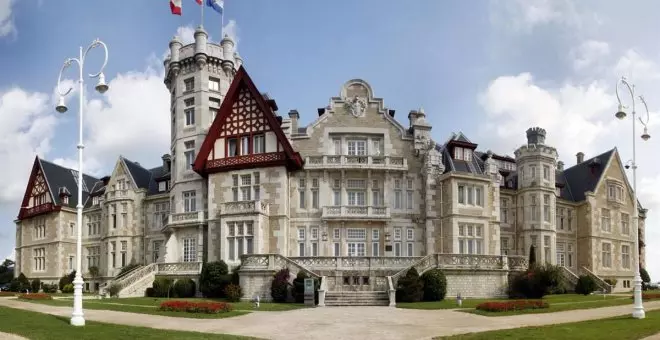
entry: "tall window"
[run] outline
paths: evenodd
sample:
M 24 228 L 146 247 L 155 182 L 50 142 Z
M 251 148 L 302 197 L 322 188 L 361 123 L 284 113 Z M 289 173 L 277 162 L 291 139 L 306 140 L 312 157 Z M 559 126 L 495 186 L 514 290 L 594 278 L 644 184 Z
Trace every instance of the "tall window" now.
M 253 138 L 253 153 L 256 154 L 265 153 L 265 136 L 262 134 L 258 135 L 254 135 Z
M 380 187 L 380 181 L 376 179 L 372 180 L 371 194 L 372 202 L 372 206 L 379 207 L 384 205 L 384 198 L 382 195 Z
M 116 268 L 116 243 L 117 242 L 114 241 L 110 242 L 110 246 L 111 264 L 111 268 Z
M 127 262 L 127 241 L 121 241 L 121 266 L 122 268 L 126 266 Z
M 100 248 L 99 246 L 95 246 L 93 247 L 87 247 L 87 267 L 88 269 L 92 267 L 99 267 L 100 263 Z
M 569 243 L 567 243 L 567 266 L 569 267 L 573 267 L 574 251 L 573 244 Z
M 361 257 L 366 256 L 366 244 L 365 242 L 367 238 L 366 229 L 362 228 L 347 228 L 347 241 L 348 256 L 357 256 Z
M 248 155 L 251 153 L 250 146 L 250 137 L 248 136 L 243 136 L 239 139 L 241 140 L 241 144 L 240 155 Z
M 539 258 L 539 252 L 538 239 L 537 235 L 532 235 L 530 236 L 531 240 L 531 244 L 534 246 L 535 254 L 536 258 Z
M 341 139 L 337 138 L 336 138 L 334 139 L 333 140 L 333 147 L 334 155 L 341 155 L 342 153 L 341 143 Z
M 376 257 L 380 256 L 380 245 L 379 241 L 380 237 L 380 230 L 378 229 L 372 229 L 372 235 L 371 239 L 372 243 L 372 256 Z
M 248 201 L 252 200 L 252 178 L 250 174 L 240 175 L 241 184 L 240 188 L 241 196 L 241 200 L 244 201 Z
M 566 255 L 565 251 L 566 243 L 562 242 L 557 242 L 557 255 L 556 253 L 557 259 L 557 265 L 562 266 L 566 266 Z
M 193 212 L 197 211 L 196 204 L 196 193 L 193 189 L 193 191 L 186 191 L 182 192 L 184 204 L 184 212 Z
M 366 140 L 348 140 L 348 155 L 353 156 L 365 156 L 367 151 L 366 144 Z
M 630 233 L 630 218 L 629 214 L 625 213 L 621 213 L 621 233 L 625 235 L 629 235 Z
M 238 155 L 238 139 L 236 138 L 229 138 L 227 141 L 227 157 L 234 157 Z
M 531 179 L 533 180 L 537 178 L 536 167 L 535 165 L 531 165 L 530 167 Z
M 154 206 L 153 225 L 152 223 L 153 229 L 159 230 L 165 226 L 165 221 L 168 215 L 170 210 L 169 206 L 169 202 L 165 201 L 166 202 L 155 203 Z
M 121 216 L 122 220 L 122 226 L 123 228 L 127 228 L 128 226 L 128 220 L 127 207 L 127 203 L 122 203 L 122 212 Z
M 298 256 L 305 256 L 305 237 L 306 231 L 305 227 L 299 227 L 298 230 Z
M 508 255 L 509 249 L 509 239 L 505 237 L 502 237 L 500 240 L 501 255 Z
M 508 223 L 508 217 L 509 203 L 509 199 L 505 199 L 507 198 L 501 200 L 500 213 L 501 224 L 502 223 Z
M 319 231 L 318 227 L 312 227 L 310 228 L 311 250 L 311 256 L 318 256 L 318 247 Z
M 113 229 L 115 229 L 117 227 L 116 210 L 116 206 L 114 203 L 110 208 L 111 224 Z
M 235 202 L 242 201 L 257 200 L 261 200 L 260 189 L 260 172 L 255 172 L 251 174 L 245 174 L 241 175 L 235 174 L 232 175 L 232 200 Z
M 539 219 L 539 210 L 537 204 L 537 196 L 535 195 L 531 195 L 531 219 L 535 221 L 538 221 Z
M 163 241 L 157 240 L 159 241 L 153 241 L 152 246 L 152 263 L 157 263 L 160 257 L 160 249 L 161 251 Z
M 394 231 L 394 254 L 397 258 L 398 257 L 402 256 L 402 241 L 401 243 L 402 237 L 402 229 L 400 228 L 395 228 Z
M 184 84 L 185 90 L 183 91 L 192 91 L 194 88 L 194 77 L 191 77 L 184 80 Z
M 372 155 L 377 156 L 379 156 L 381 153 L 381 140 L 379 139 L 372 139 L 372 146 L 370 151 Z
M 305 198 L 306 190 L 306 179 L 304 178 L 299 178 L 299 208 L 302 209 L 306 209 L 306 202 Z
M 565 228 L 565 208 L 558 208 L 557 211 L 556 222 L 559 229 L 560 230 L 564 230 Z
M 546 195 L 548 194 L 544 195 L 543 194 L 544 204 L 544 221 L 547 222 L 551 222 L 551 208 L 550 199 L 551 201 L 550 195 Z
M 68 265 L 67 267 L 68 271 L 73 271 L 75 268 L 74 261 L 75 263 L 75 256 L 71 255 L 68 258 Z
M 549 180 L 550 178 L 550 167 L 546 165 L 543 165 L 543 179 L 545 180 Z
M 395 179 L 394 182 L 394 208 L 397 209 L 402 209 L 403 205 L 402 201 L 403 201 L 401 180 L 399 179 Z
M 34 262 L 34 271 L 45 271 L 46 268 L 45 263 L 45 257 L 46 253 L 45 248 L 37 248 L 33 250 Z
M 185 165 L 185 169 L 188 170 L 192 169 L 192 164 L 194 163 L 195 159 L 195 142 L 194 140 L 184 141 L 184 149 L 185 147 L 184 155 L 186 164 Z
M 623 186 L 618 183 L 608 183 L 608 200 L 619 202 L 623 202 L 624 200 L 624 194 Z
M 183 241 L 183 262 L 196 262 L 197 260 L 197 242 L 196 238 L 185 238 Z
M 459 245 L 459 254 L 483 254 L 483 226 L 476 224 L 459 224 L 459 235 L 458 239 Z
M 46 237 L 46 228 L 45 219 L 43 218 L 35 218 L 34 221 L 35 226 L 34 227 L 34 238 L 37 239 L 42 239 Z
M 544 249 L 544 258 L 546 263 L 550 263 L 551 261 L 551 237 L 549 236 L 544 236 L 544 241 L 543 239 L 544 245 L 543 243 Z
M 228 243 L 228 254 L 229 260 L 240 260 L 240 256 L 246 254 L 254 254 L 254 226 L 252 221 L 238 221 L 236 222 L 231 222 L 227 223 L 228 233 L 227 241 Z
M 622 245 L 621 248 L 621 259 L 622 267 L 625 269 L 630 269 L 631 265 L 630 256 L 630 246 L 628 245 Z
M 346 188 L 347 186 L 348 204 L 350 206 L 367 206 L 366 197 L 366 180 L 362 179 L 349 179 L 348 178 Z
M 210 91 L 219 91 L 219 79 L 210 77 L 209 80 L 208 87 Z
M 484 195 L 483 186 L 477 185 L 458 184 L 458 203 L 463 205 L 476 206 L 483 206 L 484 199 Z
M 192 108 L 187 108 L 184 110 L 185 120 L 185 125 L 187 126 L 191 126 L 195 124 L 195 111 L 194 107 L 190 107 Z
M 319 197 L 319 179 L 317 178 L 313 178 L 312 181 L 312 186 L 311 190 L 312 198 L 312 208 L 314 209 L 318 209 L 319 207 L 319 202 L 320 198 Z
M 601 250 L 602 256 L 601 260 L 602 262 L 602 266 L 606 268 L 611 268 L 612 264 L 612 255 L 611 251 L 612 245 L 613 244 L 605 242 L 601 243 Z
M 412 178 L 408 178 L 407 181 L 406 202 L 406 208 L 409 209 L 413 209 L 413 205 L 414 185 L 414 181 Z
M 605 232 L 611 232 L 610 215 L 610 210 L 602 207 L 601 212 L 601 230 Z
M 572 211 L 568 209 L 567 210 L 567 223 L 566 221 L 567 230 L 570 231 L 572 230 Z

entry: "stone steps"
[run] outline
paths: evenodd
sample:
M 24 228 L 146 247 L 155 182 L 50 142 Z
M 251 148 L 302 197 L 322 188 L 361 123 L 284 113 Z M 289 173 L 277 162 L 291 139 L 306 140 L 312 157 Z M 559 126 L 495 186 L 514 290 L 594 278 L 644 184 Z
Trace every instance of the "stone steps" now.
M 387 292 L 381 291 L 330 291 L 326 293 L 325 302 L 326 306 L 389 306 L 389 297 Z

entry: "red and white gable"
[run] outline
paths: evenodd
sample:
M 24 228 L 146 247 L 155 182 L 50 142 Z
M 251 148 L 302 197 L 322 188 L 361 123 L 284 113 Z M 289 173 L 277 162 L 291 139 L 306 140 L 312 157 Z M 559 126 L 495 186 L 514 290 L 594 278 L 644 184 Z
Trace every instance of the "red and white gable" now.
M 194 170 L 201 174 L 206 174 L 240 169 L 281 165 L 293 170 L 302 168 L 302 159 L 298 153 L 294 151 L 280 126 L 281 122 L 275 115 L 267 101 L 256 87 L 242 66 L 238 71 L 232 83 L 195 161 Z
M 53 197 L 50 192 L 47 180 L 40 163 L 39 159 L 35 158 L 32 171 L 28 181 L 26 189 L 19 213 L 18 219 L 22 219 L 49 212 L 56 208 L 53 201 Z

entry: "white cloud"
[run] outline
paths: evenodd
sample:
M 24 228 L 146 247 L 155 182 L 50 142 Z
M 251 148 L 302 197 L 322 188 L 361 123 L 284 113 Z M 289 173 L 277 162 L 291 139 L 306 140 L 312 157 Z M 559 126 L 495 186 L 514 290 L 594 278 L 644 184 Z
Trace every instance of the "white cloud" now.
M 594 65 L 602 61 L 602 59 L 610 54 L 610 45 L 606 42 L 594 40 L 587 40 L 572 50 L 570 54 L 573 58 L 573 66 L 576 71 L 579 71 Z
M 16 29 L 15 25 L 12 11 L 12 7 L 16 0 L 0 0 L 0 37 L 4 37 L 12 34 L 16 34 Z
M 236 51 L 239 42 L 238 29 L 239 31 L 238 26 L 235 20 L 231 19 L 227 24 L 223 26 L 223 38 L 225 34 L 234 40 L 236 47 Z
M 656 79 L 660 78 L 660 69 L 656 63 L 640 54 L 640 53 L 633 49 L 629 49 L 625 53 L 618 61 L 613 69 L 616 76 L 625 76 L 630 79 L 636 81 L 643 81 Z
M 569 26 L 582 26 L 582 17 L 579 15 L 574 2 L 569 0 L 491 0 L 491 18 L 494 23 L 509 28 L 518 33 L 531 33 L 536 27 L 551 24 L 557 24 Z

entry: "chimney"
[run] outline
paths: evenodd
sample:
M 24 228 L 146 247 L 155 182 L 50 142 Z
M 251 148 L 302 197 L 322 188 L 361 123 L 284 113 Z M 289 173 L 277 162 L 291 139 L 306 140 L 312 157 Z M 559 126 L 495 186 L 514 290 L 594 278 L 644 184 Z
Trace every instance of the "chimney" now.
M 562 161 L 558 161 L 557 164 L 557 170 L 562 171 L 564 170 L 564 162 Z
M 293 135 L 298 133 L 298 126 L 299 114 L 297 110 L 290 110 L 288 114 L 291 121 L 291 134 Z
M 162 157 L 163 164 L 162 165 L 166 173 L 169 172 L 170 172 L 171 162 L 171 156 L 168 154 L 164 154 Z
M 533 128 L 529 128 L 526 132 L 528 144 L 535 144 L 542 145 L 545 143 L 546 131 L 543 129 L 539 127 L 531 127 Z
M 577 164 L 579 164 L 583 162 L 584 160 L 584 153 L 582 152 L 578 152 L 576 155 Z

